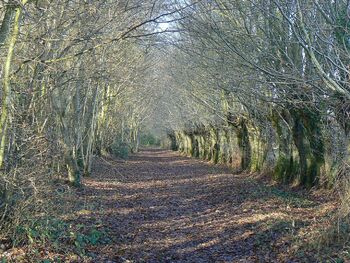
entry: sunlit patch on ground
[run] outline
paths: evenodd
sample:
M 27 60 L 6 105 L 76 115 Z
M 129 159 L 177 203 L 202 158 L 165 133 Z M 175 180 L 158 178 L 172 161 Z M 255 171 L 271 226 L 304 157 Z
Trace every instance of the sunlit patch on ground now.
M 77 247 L 57 253 L 43 248 L 45 258 L 60 258 L 65 262 L 245 262 L 322 262 L 322 257 L 316 247 L 309 246 L 317 236 L 317 230 L 326 228 L 328 215 L 334 211 L 335 203 L 320 196 L 306 195 L 270 184 L 248 175 L 235 173 L 228 168 L 208 164 L 202 161 L 181 157 L 173 152 L 161 150 L 143 151 L 126 161 L 100 159 L 95 162 L 93 176 L 84 179 L 84 188 L 75 194 L 67 195 L 65 201 L 67 208 L 60 218 L 72 226 L 73 232 L 80 228 L 85 237 L 97 242 L 86 243 L 80 254 L 76 254 Z
M 90 248 L 94 256 L 92 262 L 107 260 L 111 262 L 284 262 L 298 259 L 295 252 L 299 249 L 298 236 L 302 239 L 309 229 L 319 222 L 318 216 L 335 208 L 331 203 L 323 205 L 292 193 L 285 193 L 274 186 L 258 182 L 248 175 L 234 174 L 230 169 L 206 164 L 201 161 L 179 156 L 173 152 L 161 150 L 152 150 L 139 153 L 126 162 L 98 161 L 95 166 L 94 177 L 87 178 L 85 190 L 80 193 L 79 198 L 83 205 L 94 209 L 79 210 L 76 220 L 81 223 L 92 224 L 99 219 L 111 238 L 111 243 Z M 308 257 L 313 258 L 312 251 Z

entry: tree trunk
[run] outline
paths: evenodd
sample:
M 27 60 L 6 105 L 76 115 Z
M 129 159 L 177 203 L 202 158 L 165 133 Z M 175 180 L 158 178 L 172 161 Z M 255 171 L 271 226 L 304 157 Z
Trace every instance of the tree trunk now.
M 294 165 L 293 154 L 293 149 L 292 124 L 292 120 L 290 115 L 287 110 L 283 110 L 280 112 L 275 111 L 272 116 L 273 124 L 277 134 L 278 150 L 278 155 L 276 164 L 274 170 L 274 179 L 280 181 L 287 183 L 293 179 L 293 174 L 297 172 L 293 169 Z
M 320 169 L 324 161 L 324 147 L 320 129 L 319 124 L 319 116 L 314 112 L 308 109 L 301 110 L 293 110 L 294 125 L 293 132 L 294 142 L 297 148 L 299 155 L 299 159 L 300 183 L 310 188 L 315 185 L 318 181 L 320 173 Z
M 76 187 L 82 186 L 81 185 L 81 176 L 80 170 L 77 163 L 76 153 L 68 151 L 66 151 L 65 156 L 65 162 L 67 167 L 68 175 L 68 179 L 71 184 Z
M 1 26 L 0 33 L 0 37 L 1 45 L 8 45 L 6 58 L 4 68 L 3 74 L 2 89 L 2 100 L 0 122 L 0 168 L 3 168 L 5 157 L 5 153 L 7 141 L 7 137 L 9 121 L 9 111 L 11 107 L 11 85 L 10 80 L 12 60 L 13 58 L 15 46 L 18 38 L 20 25 L 20 21 L 22 12 L 22 7 L 28 0 L 22 0 L 22 5 L 18 4 L 15 5 L 14 2 L 9 3 L 7 7 L 4 19 Z
M 239 121 L 239 124 L 236 130 L 236 134 L 238 142 L 238 145 L 240 149 L 241 155 L 241 169 L 244 170 L 248 170 L 251 164 L 251 148 L 250 143 L 248 130 L 246 122 L 242 117 Z

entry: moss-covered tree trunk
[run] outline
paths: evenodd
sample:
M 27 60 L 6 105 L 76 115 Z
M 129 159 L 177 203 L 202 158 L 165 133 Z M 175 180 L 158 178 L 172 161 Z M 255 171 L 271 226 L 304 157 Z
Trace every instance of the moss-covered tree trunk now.
M 251 147 L 249 137 L 248 127 L 247 126 L 246 121 L 244 118 L 240 118 L 236 127 L 236 133 L 238 145 L 239 148 L 241 153 L 241 168 L 242 170 L 246 170 L 250 168 L 251 162 Z
M 211 158 L 211 144 L 210 133 L 208 132 L 206 132 L 204 139 L 204 159 L 206 160 L 210 160 Z
M 265 142 L 262 140 L 264 139 L 259 128 L 252 126 L 248 131 L 249 141 L 251 150 L 250 171 L 255 172 L 259 171 L 262 169 L 265 157 Z
M 318 114 L 314 112 L 309 109 L 297 110 L 293 110 L 294 127 L 293 128 L 293 137 L 295 145 L 298 151 L 299 157 L 299 165 L 300 179 L 299 177 L 300 184 L 311 187 L 317 183 L 319 179 L 321 166 L 324 164 L 324 148 L 323 139 L 321 133 L 320 122 L 320 118 Z
M 182 136 L 182 132 L 178 131 L 174 134 L 176 134 L 176 140 L 178 143 L 178 148 L 179 152 L 184 152 L 184 140 Z
M 5 45 L 7 48 L 7 53 L 3 70 L 2 83 L 2 100 L 1 105 L 0 128 L 0 168 L 2 168 L 4 163 L 7 140 L 9 120 L 9 110 L 10 112 L 12 98 L 11 97 L 12 90 L 11 89 L 11 74 L 12 62 L 14 54 L 15 46 L 19 35 L 20 23 L 23 7 L 27 2 L 27 0 L 23 0 L 21 1 L 9 1 L 6 8 L 5 14 L 0 30 L 0 41 L 1 46 Z
M 187 133 L 185 133 L 186 146 L 186 150 L 185 152 L 187 156 L 192 156 L 193 152 L 193 147 L 192 136 Z
M 210 129 L 210 151 L 209 160 L 213 162 L 214 164 L 218 163 L 219 157 L 220 145 L 218 140 L 219 138 L 218 132 L 220 132 L 215 127 L 211 126 Z
M 178 149 L 179 151 L 177 138 L 175 132 L 170 132 L 167 134 L 170 141 L 170 146 L 171 150 L 176 151 L 178 151 Z
M 77 161 L 77 157 L 75 152 L 73 151 L 66 151 L 65 154 L 65 163 L 67 168 L 68 174 L 68 179 L 70 183 L 74 186 L 79 187 L 81 184 L 81 172 L 78 165 Z
M 228 129 L 225 129 L 225 140 L 227 144 L 226 155 L 226 164 L 230 166 L 232 165 L 233 159 L 232 145 L 231 136 L 231 132 L 230 128 L 226 128 Z
M 199 136 L 195 134 L 192 134 L 191 139 L 192 137 L 192 156 L 196 158 L 199 158 L 200 154 L 200 147 Z
M 199 158 L 204 159 L 205 159 L 205 134 L 204 136 L 203 134 L 199 136 Z
M 278 151 L 278 155 L 275 167 L 273 176 L 275 180 L 281 181 L 286 183 L 292 181 L 294 174 L 298 172 L 295 168 L 295 162 L 293 158 L 293 137 L 292 132 L 293 126 L 293 121 L 289 112 L 285 109 L 279 111 L 277 110 L 273 112 L 272 120 L 277 135 Z

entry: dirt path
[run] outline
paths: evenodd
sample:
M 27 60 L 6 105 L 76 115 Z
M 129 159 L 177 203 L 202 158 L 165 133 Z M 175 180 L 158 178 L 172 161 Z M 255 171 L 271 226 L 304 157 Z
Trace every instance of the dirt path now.
M 207 164 L 201 161 L 178 156 L 177 153 L 161 150 L 145 150 L 126 161 L 99 161 L 93 172 L 95 176 L 85 181 L 86 187 L 79 197 L 84 203 L 84 212 L 77 213 L 77 220 L 82 223 L 103 227 L 110 239 L 108 243 L 89 248 L 89 252 L 94 258 L 93 262 L 266 262 L 315 262 L 315 253 L 303 254 L 298 258 L 298 241 L 307 238 L 314 225 L 318 223 L 318 217 L 324 217 L 331 208 L 327 203 L 320 202 L 315 199 L 305 198 L 297 193 L 285 192 L 276 187 L 265 184 L 246 175 L 232 173 L 230 169 Z

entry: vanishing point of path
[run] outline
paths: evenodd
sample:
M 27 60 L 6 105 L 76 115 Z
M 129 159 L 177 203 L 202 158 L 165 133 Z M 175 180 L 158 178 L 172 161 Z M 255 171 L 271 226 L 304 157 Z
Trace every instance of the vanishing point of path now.
M 94 176 L 86 180 L 86 186 L 79 196 L 88 212 L 77 214 L 76 220 L 82 223 L 103 227 L 111 241 L 107 244 L 98 245 L 90 250 L 96 259 L 92 262 L 263 262 L 314 262 L 311 255 L 303 255 L 298 259 L 296 236 L 302 239 L 307 237 L 309 231 L 316 222 L 315 215 L 323 216 L 329 209 L 327 203 L 316 201 L 320 198 L 306 198 L 297 193 L 285 192 L 260 180 L 244 174 L 235 174 L 232 169 L 211 165 L 199 160 L 179 156 L 178 153 L 164 150 L 152 149 L 144 150 L 125 161 L 111 159 L 98 161 L 93 172 Z

